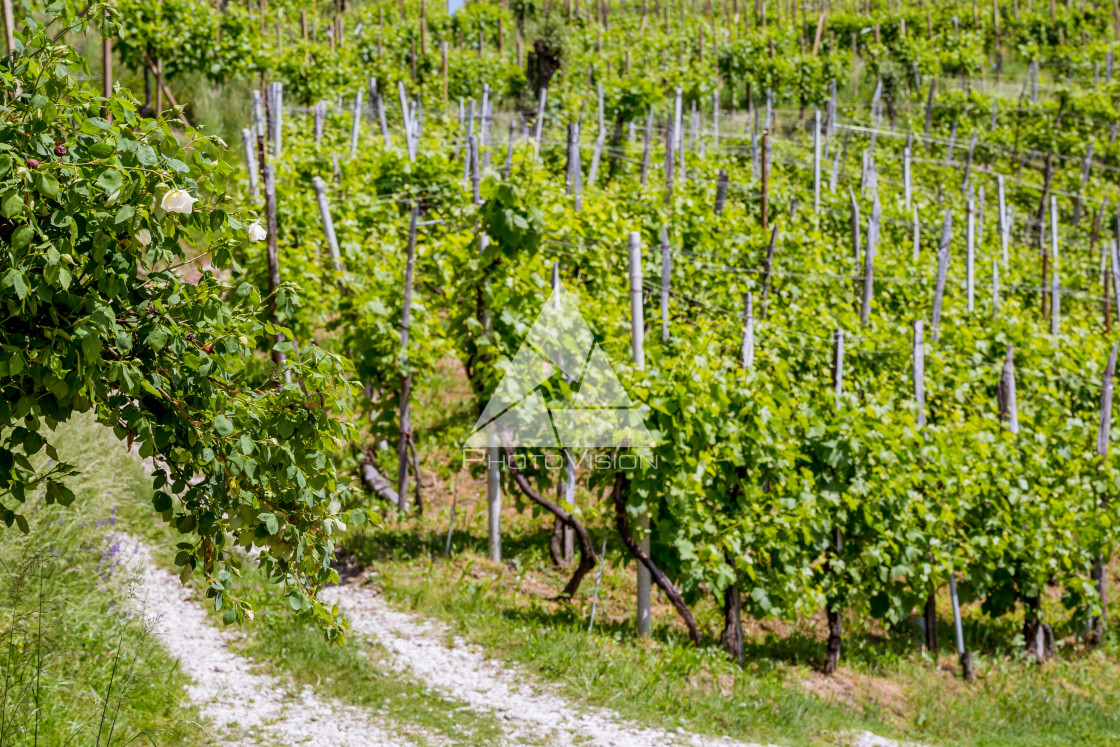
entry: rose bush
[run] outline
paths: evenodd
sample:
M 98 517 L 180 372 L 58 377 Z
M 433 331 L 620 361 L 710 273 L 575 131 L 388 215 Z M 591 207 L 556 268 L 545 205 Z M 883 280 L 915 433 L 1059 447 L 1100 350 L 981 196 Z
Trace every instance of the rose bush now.
M 60 31 L 114 33 L 115 10 L 96 4 L 83 19 L 68 5 L 57 5 L 45 28 L 28 17 L 12 54 L 0 61 L 0 302 L 6 318 L 0 329 L 0 519 L 26 532 L 25 511 L 38 499 L 67 505 L 75 499 L 65 480 L 76 468 L 58 461 L 50 432 L 73 414 L 90 410 L 130 448 L 154 462 L 155 511 L 182 534 L 175 561 L 183 578 L 202 573 L 214 604 L 228 622 L 251 618 L 252 610 L 233 590 L 240 557 L 230 545 L 260 549 L 258 561 L 296 610 L 316 618 L 331 639 L 343 636 L 343 621 L 315 597 L 320 585 L 332 580 L 333 535 L 344 525 L 363 522 L 363 512 L 339 514 L 349 495 L 332 464 L 351 430 L 336 419 L 337 394 L 348 387 L 345 361 L 312 345 L 300 356 L 289 353 L 282 369 L 253 354 L 258 342 L 266 348 L 287 331 L 276 325 L 258 290 L 248 283 L 226 284 L 207 269 L 195 284 L 182 283 L 175 269 L 197 253 L 218 269 L 231 265 L 231 253 L 246 243 L 246 215 L 225 193 L 233 170 L 220 143 L 191 128 L 177 134 L 166 120 L 140 118 L 135 100 L 125 93 L 106 100 L 90 89 L 85 61 L 51 37 Z M 298 304 L 296 289 L 282 285 L 268 302 L 281 314 Z

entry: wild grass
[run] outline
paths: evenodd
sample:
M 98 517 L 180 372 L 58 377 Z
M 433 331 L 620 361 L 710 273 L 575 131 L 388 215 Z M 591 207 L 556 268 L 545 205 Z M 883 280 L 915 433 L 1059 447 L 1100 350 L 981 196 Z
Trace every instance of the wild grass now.
M 907 627 L 885 631 L 848 622 L 841 671 L 831 679 L 818 672 L 824 649 L 817 620 L 805 620 L 793 625 L 747 621 L 746 667 L 740 669 L 716 646 L 721 614 L 713 599 L 696 599 L 693 610 L 709 635 L 700 649 L 691 645 L 667 604 L 655 602 L 654 634 L 648 639 L 635 638 L 632 621 L 633 567 L 618 542 L 609 543 L 594 632 L 587 633 L 594 583 L 590 576 L 571 605 L 551 601 L 567 577 L 552 566 L 547 552 L 548 530 L 542 519 L 508 512 L 503 515 L 503 565 L 487 560 L 484 505 L 470 502 L 477 485 L 460 477 L 460 504 L 451 558 L 443 559 L 449 507 L 433 500 L 427 517 L 388 518 L 383 525 L 353 534 L 345 543 L 357 560 L 374 566 L 387 597 L 396 605 L 441 619 L 491 654 L 557 683 L 576 702 L 609 707 L 642 724 L 783 745 L 836 744 L 847 732 L 868 730 L 880 735 L 930 745 L 987 745 L 1035 747 L 1120 744 L 1120 670 L 1113 636 L 1107 649 L 1090 653 L 1068 639 L 1059 660 L 1038 667 L 1022 656 L 1009 630 L 994 630 L 977 609 L 968 610 L 967 636 L 977 651 L 979 681 L 971 686 L 961 682 L 952 650 L 951 617 L 943 613 L 939 661 L 922 652 L 916 631 Z M 590 529 L 596 539 L 611 531 L 597 522 Z
M 30 530 L 25 536 L 15 528 L 5 529 L 0 547 L 0 694 L 0 745 L 70 745 L 199 744 L 203 736 L 197 713 L 185 703 L 186 678 L 161 648 L 149 622 L 136 613 L 131 548 L 122 531 L 122 515 L 151 497 L 150 485 L 137 462 L 109 432 L 84 417 L 58 428 L 56 442 L 61 459 L 79 466 L 83 472 L 69 483 L 77 497 L 71 507 L 48 506 L 33 497 L 25 507 Z
M 244 636 L 236 645 L 238 652 L 258 663 L 263 671 L 297 685 L 310 685 L 322 696 L 351 705 L 368 708 L 372 718 L 390 725 L 394 733 L 405 734 L 419 744 L 427 744 L 430 736 L 442 744 L 478 745 L 495 743 L 502 729 L 492 716 L 467 710 L 464 704 L 430 689 L 409 675 L 391 668 L 387 654 L 381 647 L 357 635 L 349 635 L 343 647 L 328 642 L 312 623 L 299 621 L 277 589 L 246 563 L 246 569 L 238 590 L 250 600 L 256 611 L 256 622 L 243 628 Z M 212 615 L 215 625 L 221 624 L 216 613 Z

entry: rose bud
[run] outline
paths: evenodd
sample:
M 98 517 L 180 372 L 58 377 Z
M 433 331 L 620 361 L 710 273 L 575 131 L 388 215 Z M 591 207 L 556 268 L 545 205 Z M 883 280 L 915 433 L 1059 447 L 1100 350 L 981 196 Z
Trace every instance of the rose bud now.
M 29 158 L 26 163 L 29 168 L 33 170 L 37 170 L 40 164 L 39 160 L 34 158 Z
M 56 156 L 64 156 L 67 154 L 67 150 L 65 146 L 59 145 L 54 148 L 54 152 Z

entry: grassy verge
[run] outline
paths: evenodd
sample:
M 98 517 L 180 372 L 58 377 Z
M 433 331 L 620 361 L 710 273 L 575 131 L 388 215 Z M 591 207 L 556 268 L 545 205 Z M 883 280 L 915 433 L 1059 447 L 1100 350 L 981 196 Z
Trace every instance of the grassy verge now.
M 57 444 L 60 458 L 81 468 L 83 473 L 69 482 L 77 498 L 70 508 L 46 505 L 35 498 L 26 506 L 30 532 L 24 536 L 15 527 L 3 530 L 0 557 L 4 591 L 0 599 L 0 635 L 4 653 L 0 660 L 4 713 L 0 734 L 1 743 L 50 745 L 75 744 L 122 745 L 129 742 L 185 745 L 202 743 L 206 736 L 185 696 L 186 677 L 160 647 L 150 628 L 134 613 L 130 557 L 121 541 L 122 517 L 150 498 L 150 485 L 140 467 L 110 433 L 82 417 L 59 428 Z
M 979 652 L 980 681 L 969 687 L 957 675 L 950 628 L 943 629 L 940 664 L 918 649 L 914 632 L 848 629 L 843 668 L 831 679 L 816 670 L 823 652 L 819 620 L 805 620 L 794 626 L 748 620 L 746 666 L 740 670 L 709 637 L 704 648 L 692 648 L 667 604 L 655 602 L 653 635 L 647 641 L 634 638 L 632 623 L 633 568 L 620 546 L 609 543 L 594 632 L 587 634 L 594 580 L 589 578 L 572 605 L 551 601 L 567 577 L 547 559 L 548 532 L 542 521 L 508 510 L 503 517 L 504 564 L 496 565 L 487 560 L 484 505 L 472 500 L 482 485 L 459 477 L 460 501 L 451 558 L 443 558 L 449 510 L 439 490 L 430 495 L 425 518 L 388 519 L 382 526 L 351 535 L 346 546 L 361 561 L 375 567 L 388 598 L 400 606 L 441 619 L 492 654 L 558 683 L 566 694 L 580 702 L 608 707 L 644 724 L 786 745 L 835 744 L 846 731 L 869 730 L 884 736 L 944 745 L 1120 745 L 1120 669 L 1113 649 L 1089 654 L 1071 643 L 1059 659 L 1039 668 L 1009 649 Z M 722 622 L 714 602 L 702 599 L 693 606 L 702 627 L 714 635 Z M 972 635 L 983 629 L 978 610 L 969 611 Z M 597 539 L 611 533 L 600 525 L 591 531 Z
M 427 744 L 427 737 L 440 744 L 480 745 L 496 743 L 501 728 L 493 718 L 464 709 L 463 704 L 428 689 L 409 675 L 393 670 L 383 649 L 359 636 L 351 635 L 343 646 L 328 643 L 313 625 L 296 620 L 290 608 L 274 587 L 247 564 L 239 590 L 251 601 L 256 611 L 256 622 L 243 628 L 244 638 L 236 645 L 239 653 L 259 663 L 263 671 L 298 685 L 310 685 L 321 695 L 348 704 L 368 708 L 372 717 L 390 724 L 396 733 L 407 734 L 419 744 Z M 215 625 L 220 624 L 218 615 L 211 611 Z
M 245 559 L 242 578 L 235 584 L 237 591 L 252 603 L 257 619 L 240 629 L 241 637 L 233 643 L 233 649 L 256 664 L 260 672 L 276 677 L 286 684 L 301 687 L 308 684 L 320 697 L 368 709 L 372 719 L 382 723 L 387 730 L 408 736 L 418 744 L 474 745 L 495 743 L 502 729 L 494 717 L 464 709 L 465 704 L 427 689 L 413 677 L 390 668 L 385 650 L 357 635 L 350 635 L 343 646 L 327 642 L 313 623 L 298 620 L 279 590 L 260 574 L 251 560 Z M 147 540 L 155 561 L 173 571 L 174 546 L 182 538 L 151 511 L 148 489 L 143 502 L 130 505 L 127 518 L 130 532 Z M 206 587 L 200 574 L 190 578 L 201 600 Z M 209 603 L 205 606 L 214 626 L 223 627 L 221 617 Z

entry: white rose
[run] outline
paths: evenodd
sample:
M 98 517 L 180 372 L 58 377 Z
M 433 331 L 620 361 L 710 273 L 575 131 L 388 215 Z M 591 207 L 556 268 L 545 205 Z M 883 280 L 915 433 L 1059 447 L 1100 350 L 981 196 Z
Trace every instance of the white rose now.
M 248 228 L 248 238 L 250 241 L 257 242 L 265 240 L 267 237 L 267 232 L 265 228 L 261 226 L 260 221 L 254 221 Z
M 146 247 L 150 245 L 151 241 L 151 236 L 149 230 L 145 228 L 141 228 L 136 234 L 136 239 L 142 246 Z
M 161 208 L 168 212 L 187 214 L 191 214 L 193 209 L 193 203 L 198 201 L 198 198 L 192 197 L 189 193 L 184 190 L 178 189 L 172 189 L 165 194 L 161 202 Z

